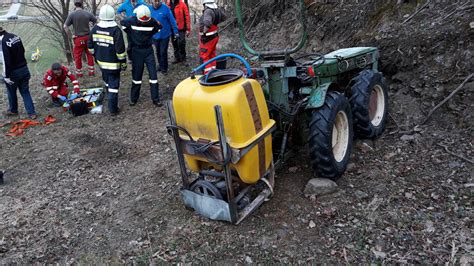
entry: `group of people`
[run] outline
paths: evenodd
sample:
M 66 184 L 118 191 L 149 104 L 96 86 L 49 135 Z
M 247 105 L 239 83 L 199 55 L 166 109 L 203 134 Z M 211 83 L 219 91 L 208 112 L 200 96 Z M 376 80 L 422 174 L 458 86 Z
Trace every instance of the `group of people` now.
M 108 96 L 108 108 L 111 115 L 119 114 L 118 101 L 118 94 L 120 86 L 120 73 L 128 68 L 127 57 L 132 66 L 132 83 L 129 102 L 131 106 L 136 105 L 139 99 L 143 73 L 145 65 L 148 71 L 151 96 L 153 103 L 157 106 L 161 106 L 159 94 L 157 72 L 168 74 L 168 45 L 171 39 L 174 50 L 175 59 L 174 63 L 186 62 L 186 37 L 189 37 L 191 30 L 190 17 L 187 5 L 181 0 L 172 0 L 164 3 L 160 0 L 154 0 L 149 4 L 136 0 L 128 0 L 118 7 L 117 11 L 110 5 L 103 5 L 99 12 L 99 20 L 93 15 L 83 9 L 83 0 L 74 0 L 75 10 L 69 14 L 63 27 L 67 34 L 72 35 L 68 27 L 73 26 L 73 53 L 76 70 L 74 75 L 67 67 L 55 62 L 44 76 L 43 85 L 52 98 L 53 104 L 59 105 L 68 100 L 78 97 L 79 89 L 79 78 L 83 77 L 82 60 L 83 54 L 86 54 L 89 76 L 95 76 L 95 63 L 99 66 Z M 18 109 L 16 91 L 19 90 L 22 96 L 29 116 L 33 119 L 37 117 L 29 90 L 29 80 L 30 76 L 24 54 L 24 49 L 19 37 L 7 32 L 0 26 L 0 59 L 4 61 L 4 78 L 7 88 L 9 103 L 7 115 L 18 115 Z M 205 62 L 215 57 L 218 38 L 218 24 L 226 19 L 224 13 L 218 9 L 215 0 L 203 0 L 204 10 L 203 15 L 200 19 L 199 32 L 199 54 L 201 62 Z M 73 85 L 73 92 L 70 93 L 66 81 L 69 78 Z M 216 67 L 212 63 L 205 69 L 205 73 Z M 116 21 L 116 13 L 121 17 L 120 26 Z M 127 46 L 124 40 L 123 32 L 127 33 Z M 158 64 L 156 64 L 153 46 L 155 47 Z M 90 30 L 90 24 L 94 25 Z

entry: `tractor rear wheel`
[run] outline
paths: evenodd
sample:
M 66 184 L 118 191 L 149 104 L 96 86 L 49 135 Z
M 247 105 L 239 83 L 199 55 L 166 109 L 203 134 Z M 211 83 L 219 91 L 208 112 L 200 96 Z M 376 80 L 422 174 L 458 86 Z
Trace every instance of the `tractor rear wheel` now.
M 321 177 L 333 179 L 337 179 L 345 172 L 349 160 L 352 147 L 353 134 L 352 119 L 352 115 L 349 102 L 346 97 L 339 93 L 331 91 L 327 93 L 325 102 L 323 106 L 312 111 L 309 126 L 310 134 L 309 145 L 311 164 L 316 174 Z
M 351 106 L 354 122 L 354 126 L 355 134 L 359 137 L 373 139 L 379 137 L 384 131 L 388 114 L 388 90 L 384 79 L 381 73 L 370 70 L 364 70 L 356 77 L 356 81 L 352 88 L 352 95 L 350 99 Z

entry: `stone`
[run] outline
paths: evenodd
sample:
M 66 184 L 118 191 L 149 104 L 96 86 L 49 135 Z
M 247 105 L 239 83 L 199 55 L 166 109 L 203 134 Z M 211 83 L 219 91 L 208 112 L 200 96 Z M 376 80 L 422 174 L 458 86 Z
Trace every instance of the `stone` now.
M 288 168 L 289 173 L 296 173 L 298 171 L 298 167 L 295 166 L 293 167 Z
M 245 262 L 248 264 L 252 264 L 253 262 L 254 261 L 250 258 L 252 257 L 246 256 L 245 258 Z
M 369 197 L 370 196 L 366 193 L 362 191 L 358 190 L 354 193 L 355 195 L 358 199 L 365 199 Z
M 474 22 L 470 22 L 470 24 L 469 24 L 471 29 L 474 29 Z
M 323 178 L 314 178 L 310 180 L 309 180 L 304 190 L 304 194 L 310 196 L 308 195 L 312 195 L 319 196 L 329 194 L 335 192 L 337 189 L 337 184 L 333 181 L 329 179 Z
M 405 141 L 411 141 L 415 140 L 416 136 L 417 135 L 404 135 L 400 137 L 400 140 Z
M 316 226 L 315 222 L 311 220 L 309 223 L 309 228 L 314 228 Z

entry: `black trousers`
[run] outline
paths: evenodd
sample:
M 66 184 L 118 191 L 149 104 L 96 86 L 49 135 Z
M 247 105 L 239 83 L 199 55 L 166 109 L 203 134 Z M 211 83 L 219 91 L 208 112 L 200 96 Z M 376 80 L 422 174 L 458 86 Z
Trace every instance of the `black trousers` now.
M 185 61 L 186 59 L 186 30 L 180 30 L 179 32 L 179 36 L 175 41 L 173 38 L 172 43 L 174 50 L 174 56 L 176 61 Z
M 120 84 L 120 70 L 113 71 L 109 70 L 102 70 L 102 78 L 104 82 L 107 87 L 108 105 L 109 112 L 112 113 L 117 113 L 118 111 L 118 95 Z
M 132 85 L 130 95 L 130 101 L 134 103 L 138 101 L 140 95 L 140 91 L 142 82 L 142 78 L 145 64 L 148 70 L 150 87 L 151 98 L 153 102 L 159 102 L 159 88 L 156 68 L 156 64 L 155 60 L 153 47 L 151 45 L 147 48 L 132 47 Z

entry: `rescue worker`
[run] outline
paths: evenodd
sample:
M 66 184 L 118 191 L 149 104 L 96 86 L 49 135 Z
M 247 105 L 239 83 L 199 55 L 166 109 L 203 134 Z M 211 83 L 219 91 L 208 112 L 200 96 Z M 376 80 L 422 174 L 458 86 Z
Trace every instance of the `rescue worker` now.
M 89 37 L 88 46 L 90 52 L 94 55 L 95 59 L 101 70 L 102 74 L 102 78 L 107 88 L 108 96 L 108 108 L 111 115 L 114 116 L 119 113 L 118 102 L 118 96 L 120 84 L 120 71 L 125 71 L 127 67 L 126 58 L 126 50 L 124 41 L 122 31 L 115 21 L 115 12 L 113 7 L 107 4 L 102 6 L 99 13 L 100 22 L 92 29 Z
M 224 13 L 218 8 L 214 0 L 203 0 L 204 10 L 203 15 L 200 19 L 199 26 L 200 38 L 199 47 L 200 61 L 203 63 L 208 61 L 216 56 L 216 47 L 219 39 L 218 32 L 218 24 L 225 21 L 226 17 Z M 214 62 L 208 65 L 207 65 L 204 71 L 205 74 L 211 70 L 216 68 L 216 62 Z
M 167 74 L 168 70 L 168 49 L 170 40 L 170 36 L 173 35 L 173 41 L 179 37 L 178 28 L 175 20 L 173 16 L 169 7 L 160 0 L 153 0 L 153 4 L 151 8 L 151 16 L 156 20 L 162 25 L 162 29 L 157 33 L 153 37 L 153 44 L 154 44 L 159 65 L 158 71 L 165 75 Z
M 172 43 L 173 45 L 175 61 L 172 63 L 178 63 L 186 61 L 186 37 L 190 36 L 191 27 L 189 10 L 187 5 L 181 0 L 172 0 L 173 4 L 171 9 L 177 24 L 179 34 L 178 38 L 174 39 Z
M 145 4 L 142 0 L 126 0 L 118 7 L 117 12 L 118 15 L 122 16 L 122 18 L 132 17 L 135 16 L 134 11 L 138 6 Z M 127 45 L 128 43 L 127 50 L 127 54 L 128 60 L 131 60 L 132 56 L 131 55 L 131 50 L 132 50 L 130 38 L 127 34 Z
M 159 95 L 156 66 L 152 44 L 152 37 L 162 28 L 161 24 L 151 17 L 151 13 L 149 7 L 145 5 L 141 5 L 135 10 L 136 16 L 122 20 L 121 23 L 126 33 L 130 36 L 132 48 L 132 85 L 130 93 L 130 106 L 135 106 L 139 98 L 144 68 L 144 64 L 147 67 L 149 76 L 151 99 L 156 106 L 161 106 Z
M 72 24 L 74 31 L 73 40 L 74 44 L 73 53 L 77 76 L 79 77 L 83 77 L 82 68 L 82 60 L 84 51 L 86 54 L 88 66 L 88 76 L 95 76 L 94 64 L 94 60 L 92 55 L 88 51 L 87 46 L 88 38 L 90 30 L 90 23 L 94 24 L 98 22 L 95 16 L 89 12 L 83 9 L 83 0 L 74 0 L 75 10 L 69 14 L 65 22 L 64 27 L 65 32 L 70 36 L 70 32 L 69 28 Z
M 43 85 L 48 93 L 50 94 L 52 99 L 53 105 L 57 106 L 61 106 L 62 103 L 66 101 L 69 93 L 68 86 L 65 79 L 69 78 L 73 85 L 73 95 L 71 95 L 71 99 L 77 98 L 80 92 L 79 83 L 74 74 L 65 66 L 63 66 L 59 63 L 54 63 L 44 76 L 43 81 Z
M 25 50 L 21 38 L 8 32 L 0 25 L 0 61 L 2 64 L 2 73 L 3 79 L 6 85 L 8 100 L 8 109 L 6 113 L 7 116 L 11 116 L 18 115 L 18 105 L 17 90 L 19 91 L 21 96 L 22 96 L 25 108 L 28 114 L 31 119 L 36 119 L 37 116 L 32 98 L 29 89 L 29 81 L 31 77 L 24 54 Z

